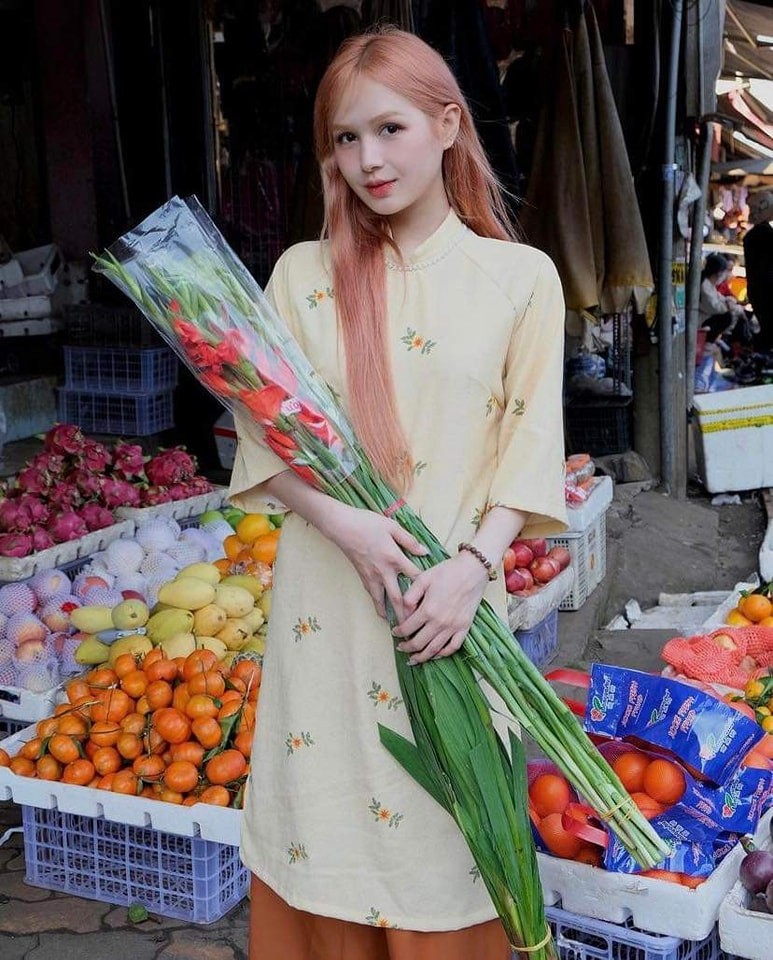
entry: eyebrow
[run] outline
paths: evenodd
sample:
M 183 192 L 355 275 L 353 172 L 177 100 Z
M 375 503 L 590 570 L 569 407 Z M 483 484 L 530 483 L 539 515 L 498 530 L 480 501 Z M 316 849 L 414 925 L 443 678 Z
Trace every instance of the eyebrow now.
M 398 119 L 402 120 L 405 118 L 397 111 L 387 111 L 381 114 L 380 114 L 368 121 L 371 125 L 377 125 L 388 119 Z M 349 130 L 348 126 L 344 124 L 334 124 L 332 129 L 335 131 Z

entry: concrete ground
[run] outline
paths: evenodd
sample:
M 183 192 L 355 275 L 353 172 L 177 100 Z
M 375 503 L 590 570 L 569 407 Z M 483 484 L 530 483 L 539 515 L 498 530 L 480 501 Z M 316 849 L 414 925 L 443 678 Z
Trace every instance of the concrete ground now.
M 607 576 L 579 611 L 559 614 L 560 651 L 554 665 L 586 666 L 595 659 L 652 671 L 660 668 L 659 652 L 664 642 L 675 632 L 666 630 L 609 631 L 602 628 L 633 597 L 644 607 L 656 604 L 660 591 L 671 593 L 729 589 L 756 569 L 758 548 L 764 533 L 766 520 L 759 495 L 751 494 L 738 506 L 713 507 L 697 490 L 690 500 L 675 503 L 655 491 L 643 491 L 638 484 L 619 485 L 608 515 Z M 128 922 L 127 909 L 37 889 L 24 883 L 23 841 L 16 833 L 0 849 L 0 959 L 5 960 L 113 960 L 117 957 L 130 957 L 134 960 L 240 960 L 247 955 L 247 906 L 244 902 L 216 924 L 204 927 L 166 919 L 133 925 Z M 0 834 L 20 821 L 20 809 L 9 803 L 0 803 Z

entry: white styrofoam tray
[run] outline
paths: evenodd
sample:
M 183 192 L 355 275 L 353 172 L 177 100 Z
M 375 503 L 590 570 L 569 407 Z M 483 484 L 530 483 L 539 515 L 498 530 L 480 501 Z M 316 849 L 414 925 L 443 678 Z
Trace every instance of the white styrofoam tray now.
M 129 537 L 134 533 L 135 525 L 134 520 L 120 520 L 110 526 L 90 533 L 83 537 L 56 545 L 21 558 L 0 557 L 0 585 L 4 582 L 13 582 L 29 578 L 40 570 L 51 569 L 80 558 L 85 557 L 104 549 L 108 544 L 122 537 Z
M 568 529 L 563 535 L 572 532 L 581 532 L 587 529 L 596 518 L 609 507 L 612 502 L 614 493 L 614 485 L 610 476 L 602 476 L 595 479 L 590 495 L 584 503 L 576 506 L 567 506 L 567 515 L 569 524 Z
M 134 520 L 138 525 L 157 516 L 170 517 L 176 519 L 180 519 L 197 516 L 209 510 L 217 510 L 226 503 L 227 493 L 227 487 L 216 487 L 213 491 L 197 496 L 148 507 L 118 507 L 115 512 L 118 517 Z
M 18 687 L 0 685 L 0 717 L 12 720 L 19 720 L 31 723 L 52 715 L 57 704 L 67 699 L 61 684 L 42 692 L 34 692 Z
M 77 785 L 20 777 L 14 774 L 6 767 L 0 767 L 0 800 L 12 800 L 18 804 L 86 816 L 101 817 L 114 822 L 155 829 L 162 832 L 185 836 L 199 836 L 203 839 L 229 845 L 240 845 L 241 811 L 203 803 L 187 807 L 142 797 L 133 797 Z M 0 746 L 11 755 L 15 754 L 24 743 L 35 736 L 35 725 L 22 730 L 0 742 Z
M 728 955 L 749 960 L 770 960 L 773 955 L 773 915 L 748 910 L 750 895 L 738 880 L 721 904 L 719 915 L 719 931 L 721 948 Z M 773 849 L 773 842 L 768 834 L 766 841 L 759 844 L 761 849 Z
M 667 881 L 627 874 L 613 873 L 569 860 L 560 859 L 538 852 L 537 857 L 546 906 L 551 906 L 561 901 L 562 908 L 576 914 L 614 923 L 623 923 L 630 917 L 636 928 L 689 940 L 701 940 L 710 934 L 716 922 L 723 901 L 738 878 L 738 867 L 745 854 L 741 846 L 737 845 L 705 883 L 693 890 Z M 759 843 L 768 833 L 773 811 L 769 811 L 761 820 L 755 836 Z M 762 960 L 772 960 L 770 954 Z
M 508 595 L 508 621 L 511 630 L 528 630 L 540 624 L 553 610 L 557 609 L 573 588 L 575 580 L 575 571 L 573 567 L 569 566 L 538 591 L 530 596 L 522 597 L 512 594 Z

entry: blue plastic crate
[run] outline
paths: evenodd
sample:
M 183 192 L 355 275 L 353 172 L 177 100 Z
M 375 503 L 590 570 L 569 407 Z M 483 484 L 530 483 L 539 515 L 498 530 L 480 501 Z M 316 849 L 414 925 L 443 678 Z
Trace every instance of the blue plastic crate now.
M 165 347 L 143 349 L 71 346 L 64 346 L 65 384 L 68 389 L 91 390 L 115 394 L 135 394 L 157 392 L 173 389 L 177 383 L 177 359 L 173 352 Z
M 556 609 L 547 615 L 539 624 L 529 630 L 516 629 L 514 633 L 523 650 L 532 662 L 540 668 L 551 662 L 555 657 L 558 651 L 558 610 Z
M 6 717 L 0 716 L 0 741 L 12 736 L 27 726 L 29 726 L 29 721 L 23 721 L 11 719 Z
M 173 410 L 173 391 L 131 395 L 112 394 L 66 389 L 58 391 L 58 415 L 61 422 L 76 423 L 86 432 L 126 437 L 151 435 L 169 429 L 174 425 Z
M 26 870 L 25 881 L 31 885 L 119 905 L 142 904 L 152 913 L 200 924 L 215 922 L 242 900 L 248 890 L 249 874 L 240 861 L 238 848 L 195 837 L 185 837 L 146 828 L 111 822 L 102 818 L 69 814 L 24 805 L 22 809 Z
M 641 931 L 629 925 L 619 925 L 579 916 L 559 908 L 549 907 L 546 911 L 546 916 L 554 936 L 560 960 L 725 960 L 720 948 L 718 931 L 716 927 L 708 937 L 701 941 L 693 941 Z

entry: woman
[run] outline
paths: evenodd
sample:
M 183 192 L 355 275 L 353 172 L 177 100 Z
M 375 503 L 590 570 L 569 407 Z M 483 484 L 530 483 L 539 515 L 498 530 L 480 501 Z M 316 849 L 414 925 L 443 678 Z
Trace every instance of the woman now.
M 393 641 L 417 663 L 458 651 L 484 594 L 505 614 L 502 554 L 516 535 L 536 536 L 561 529 L 564 518 L 561 394 L 564 309 L 556 270 L 541 252 L 512 242 L 502 202 L 459 87 L 442 58 L 412 34 L 394 31 L 355 37 L 346 42 L 321 81 L 315 108 L 315 142 L 325 191 L 326 240 L 293 246 L 278 261 L 267 292 L 319 373 L 340 397 L 371 459 L 445 544 L 452 557 L 422 574 L 410 559 L 424 548 L 390 518 L 350 508 L 309 487 L 260 443 L 258 430 L 243 418 L 236 421 L 240 440 L 232 479 L 231 498 L 246 510 L 292 510 L 283 527 L 250 781 L 243 821 L 243 857 L 252 872 L 251 960 L 434 960 L 507 960 L 510 948 L 456 824 L 396 763 L 379 742 L 378 722 L 411 737 L 394 665 Z M 387 599 L 401 621 L 393 640 L 384 617 Z M 397 585 L 398 572 L 414 581 L 403 598 Z M 491 582 L 487 564 L 501 573 Z
M 707 342 L 714 343 L 720 340 L 721 336 L 732 331 L 738 321 L 744 318 L 745 312 L 734 297 L 725 295 L 718 289 L 730 275 L 730 265 L 728 259 L 722 253 L 711 253 L 707 256 L 701 276 L 699 307 L 700 324 L 703 329 L 707 330 Z

